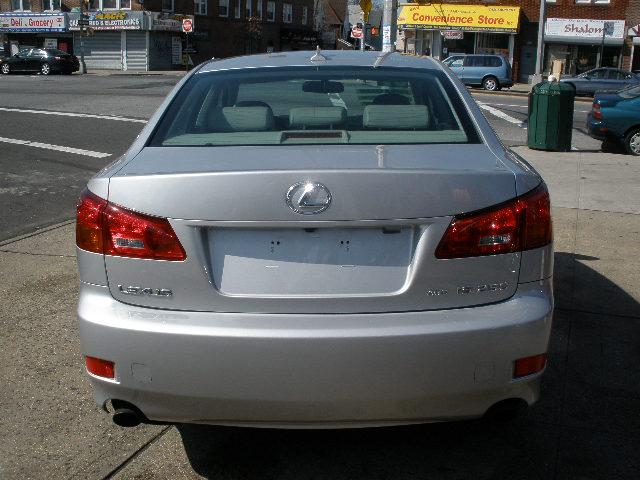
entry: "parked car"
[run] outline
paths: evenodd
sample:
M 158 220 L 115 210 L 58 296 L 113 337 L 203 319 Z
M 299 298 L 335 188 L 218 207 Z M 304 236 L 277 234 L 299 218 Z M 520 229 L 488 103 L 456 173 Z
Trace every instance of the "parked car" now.
M 640 85 L 636 85 L 616 93 L 596 93 L 591 110 L 587 117 L 587 128 L 591 137 L 601 140 L 607 144 L 616 144 L 624 146 L 626 152 L 632 155 L 640 155 Z
M 576 95 L 585 95 L 592 96 L 597 91 L 619 91 L 627 87 L 640 84 L 640 77 L 634 73 L 616 68 L 597 68 L 576 76 L 567 76 L 560 79 L 561 82 L 572 85 L 576 91 Z
M 79 70 L 79 62 L 76 56 L 67 53 L 56 49 L 50 49 L 31 48 L 20 50 L 17 54 L 0 60 L 0 71 L 3 75 L 15 72 L 39 72 L 44 75 L 48 75 L 51 73 L 58 73 L 69 74 Z
M 517 409 L 537 401 L 551 329 L 553 252 L 549 196 L 539 173 L 502 145 L 468 92 L 437 60 L 373 52 L 333 51 L 325 53 L 303 51 L 222 59 L 197 66 L 177 85 L 124 156 L 90 180 L 77 207 L 77 256 L 81 282 L 78 309 L 81 345 L 98 404 L 113 411 L 116 425 L 132 426 L 148 421 L 291 427 L 388 425 L 468 418 Z
M 443 61 L 462 81 L 465 85 L 474 86 L 481 86 L 486 90 L 492 91 L 499 90 L 504 87 L 511 87 L 513 84 L 511 67 L 508 60 L 500 55 L 476 54 L 453 54 Z

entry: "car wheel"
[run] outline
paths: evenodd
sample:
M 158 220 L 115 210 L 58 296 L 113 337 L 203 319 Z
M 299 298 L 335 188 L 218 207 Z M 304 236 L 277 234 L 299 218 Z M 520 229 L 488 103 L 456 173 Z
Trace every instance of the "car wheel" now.
M 1 73 L 6 75 L 10 73 L 11 69 L 9 64 L 5 63 L 0 67 L 0 69 Z
M 491 91 L 495 91 L 499 89 L 499 84 L 496 78 L 494 77 L 488 77 L 483 80 L 483 81 L 482 85 L 485 90 Z
M 623 145 L 619 142 L 614 141 L 610 139 L 605 139 L 602 143 L 601 149 L 603 153 L 624 153 Z
M 630 131 L 625 137 L 624 142 L 624 146 L 627 153 L 636 156 L 640 156 L 640 129 L 637 128 Z
M 40 71 L 42 75 L 49 75 L 51 72 L 51 68 L 49 64 L 45 63 L 44 62 L 41 66 L 41 67 Z

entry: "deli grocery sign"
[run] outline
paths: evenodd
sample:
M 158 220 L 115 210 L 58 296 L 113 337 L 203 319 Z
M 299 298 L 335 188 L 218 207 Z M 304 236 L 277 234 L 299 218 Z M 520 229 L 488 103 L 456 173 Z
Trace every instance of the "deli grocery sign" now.
M 49 14 L 45 13 L 27 14 L 12 13 L 10 14 L 0 14 L 0 32 L 63 32 L 67 30 L 66 14 L 56 13 Z

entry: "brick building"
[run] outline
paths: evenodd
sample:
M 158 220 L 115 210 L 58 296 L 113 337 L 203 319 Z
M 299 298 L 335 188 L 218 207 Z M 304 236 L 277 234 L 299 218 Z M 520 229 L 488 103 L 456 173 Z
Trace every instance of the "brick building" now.
M 193 56 L 196 63 L 212 57 L 222 57 L 271 51 L 314 49 L 318 42 L 318 38 L 314 30 L 314 0 L 195 0 L 195 25 L 194 44 L 196 52 Z
M 453 53 L 498 53 L 507 56 L 513 67 L 513 77 L 515 81 L 527 82 L 535 70 L 540 0 L 463 0 L 444 4 L 427 4 L 412 12 L 400 10 L 398 23 L 409 22 L 399 32 L 397 45 L 400 50 L 421 55 L 429 55 L 442 59 Z M 547 0 L 545 28 L 545 48 L 542 68 L 547 73 L 554 58 L 565 61 L 565 72 L 576 73 L 600 65 L 630 68 L 631 60 L 631 42 L 626 40 L 625 21 L 628 11 L 633 10 L 640 0 Z M 606 37 L 604 49 L 601 48 L 603 24 L 605 20 L 614 22 L 614 35 Z M 496 16 L 494 25 L 478 24 L 477 20 L 482 15 L 486 17 Z M 473 25 L 454 25 L 456 18 L 470 19 L 473 15 Z M 508 7 L 518 9 L 516 13 Z
M 629 61 L 632 71 L 636 72 L 640 72 L 640 0 L 628 0 L 627 14 L 626 18 L 627 24 L 627 32 L 628 36 L 627 41 L 627 45 L 630 52 L 630 60 Z

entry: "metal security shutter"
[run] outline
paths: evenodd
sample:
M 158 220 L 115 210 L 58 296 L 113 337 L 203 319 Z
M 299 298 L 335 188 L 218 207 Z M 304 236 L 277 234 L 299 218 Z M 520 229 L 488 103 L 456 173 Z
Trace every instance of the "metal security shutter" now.
M 126 31 L 126 70 L 137 70 L 144 71 L 148 70 L 148 57 L 146 35 L 147 32 L 141 31 Z
M 99 69 L 122 69 L 121 46 L 121 31 L 99 31 L 92 36 L 83 38 L 84 43 L 85 61 L 88 69 L 94 68 Z M 77 32 L 74 36 L 74 52 L 80 58 L 80 38 Z

